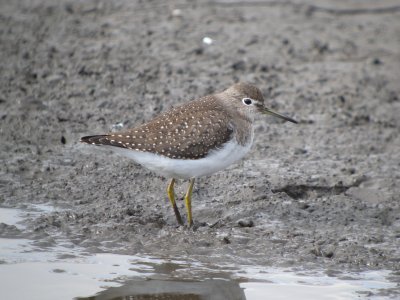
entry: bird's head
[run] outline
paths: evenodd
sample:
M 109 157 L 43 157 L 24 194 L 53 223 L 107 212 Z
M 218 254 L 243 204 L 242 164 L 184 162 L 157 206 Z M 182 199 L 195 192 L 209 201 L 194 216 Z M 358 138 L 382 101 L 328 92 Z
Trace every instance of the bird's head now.
M 264 105 L 264 100 L 263 96 L 261 92 L 258 88 L 253 85 L 246 83 L 237 83 L 225 90 L 223 94 L 227 96 L 226 99 L 233 99 L 235 107 L 237 107 L 240 111 L 244 111 L 245 113 L 253 118 L 255 114 L 259 113 L 264 114 L 268 114 L 282 119 L 294 123 L 298 123 L 297 121 L 289 117 L 276 112 L 269 108 Z

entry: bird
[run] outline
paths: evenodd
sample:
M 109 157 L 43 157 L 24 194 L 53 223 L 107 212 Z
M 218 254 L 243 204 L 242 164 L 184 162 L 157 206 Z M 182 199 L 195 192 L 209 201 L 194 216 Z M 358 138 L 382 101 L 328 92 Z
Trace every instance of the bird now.
M 84 136 L 79 140 L 83 143 L 108 147 L 117 153 L 133 160 L 137 163 L 159 175 L 170 179 L 167 188 L 167 194 L 179 226 L 185 225 L 176 203 L 174 187 L 177 179 L 189 180 L 189 185 L 184 198 L 187 216 L 188 227 L 193 227 L 192 204 L 192 196 L 195 179 L 201 177 L 210 175 L 226 168 L 246 156 L 252 146 L 254 137 L 254 122 L 257 115 L 268 114 L 293 123 L 299 123 L 294 119 L 275 111 L 264 105 L 264 98 L 260 89 L 249 83 L 239 82 L 222 91 L 193 100 L 162 113 L 146 123 L 130 129 L 98 135 Z

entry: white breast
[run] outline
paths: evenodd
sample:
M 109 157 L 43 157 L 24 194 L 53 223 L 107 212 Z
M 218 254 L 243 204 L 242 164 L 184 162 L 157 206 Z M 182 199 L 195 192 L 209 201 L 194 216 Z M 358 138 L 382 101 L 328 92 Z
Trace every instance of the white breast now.
M 247 145 L 243 146 L 232 140 L 224 144 L 222 148 L 211 151 L 207 157 L 199 159 L 173 159 L 147 152 L 142 152 L 116 147 L 110 147 L 111 149 L 120 154 L 132 159 L 146 168 L 156 173 L 168 178 L 176 178 L 185 179 L 199 177 L 209 175 L 226 168 L 230 165 L 240 160 L 247 154 L 251 147 L 253 138 L 251 137 L 250 141 Z

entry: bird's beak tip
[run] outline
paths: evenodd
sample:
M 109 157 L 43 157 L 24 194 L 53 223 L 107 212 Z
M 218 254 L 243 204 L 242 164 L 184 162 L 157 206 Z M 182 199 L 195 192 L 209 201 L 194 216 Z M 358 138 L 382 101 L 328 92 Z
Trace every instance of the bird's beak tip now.
M 277 117 L 286 121 L 291 122 L 295 124 L 298 124 L 298 121 L 294 120 L 294 119 L 284 115 L 276 112 L 268 108 L 266 108 L 263 110 L 263 114 L 268 114 Z

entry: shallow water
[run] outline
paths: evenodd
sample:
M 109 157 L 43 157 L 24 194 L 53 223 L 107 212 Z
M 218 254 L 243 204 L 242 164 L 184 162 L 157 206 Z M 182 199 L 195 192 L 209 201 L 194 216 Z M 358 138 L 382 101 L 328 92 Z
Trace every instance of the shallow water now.
M 244 265 L 205 265 L 195 260 L 187 259 L 173 259 L 162 257 L 120 255 L 109 253 L 88 253 L 83 249 L 73 247 L 67 242 L 50 247 L 38 247 L 32 240 L 17 238 L 0 238 L 0 276 L 2 299 L 9 299 L 116 299 L 163 299 L 245 299 L 249 300 L 270 299 L 351 299 L 363 297 L 382 289 L 394 288 L 396 284 L 386 279 L 390 272 L 383 270 L 358 273 L 340 273 L 341 278 L 327 276 L 323 270 L 305 270 L 283 269 Z M 19 222 L 27 212 L 15 209 L 0 208 L 1 222 L 23 228 Z M 45 210 L 52 209 L 44 206 L 39 209 Z

